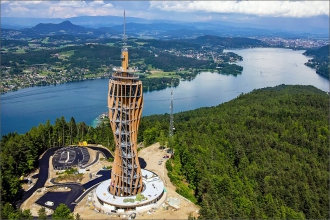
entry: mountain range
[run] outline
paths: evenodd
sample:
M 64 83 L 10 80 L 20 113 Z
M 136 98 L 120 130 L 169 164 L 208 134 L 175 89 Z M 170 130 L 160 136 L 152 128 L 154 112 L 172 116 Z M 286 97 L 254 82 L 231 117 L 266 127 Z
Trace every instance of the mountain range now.
M 329 36 L 329 31 L 315 27 L 309 31 L 290 31 L 277 29 L 249 27 L 249 25 L 245 25 L 226 22 L 219 23 L 201 22 L 190 23 L 159 20 L 154 21 L 140 18 L 126 17 L 126 32 L 129 37 L 139 37 L 165 39 L 182 38 L 194 38 L 205 35 L 243 37 L 269 36 L 294 37 L 309 37 L 313 36 L 320 37 L 325 37 Z M 61 35 L 86 36 L 98 38 L 101 37 L 121 37 L 123 33 L 123 18 L 115 16 L 83 16 L 66 19 L 52 18 L 43 19 L 31 18 L 24 19 L 4 17 L 1 21 L 2 38 L 7 38 L 9 35 L 11 38 L 28 37 L 35 37 L 49 35 Z

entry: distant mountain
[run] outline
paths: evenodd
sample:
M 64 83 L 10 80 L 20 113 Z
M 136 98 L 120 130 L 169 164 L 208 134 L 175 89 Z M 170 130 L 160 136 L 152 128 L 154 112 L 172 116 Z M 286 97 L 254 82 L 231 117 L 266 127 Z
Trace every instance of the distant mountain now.
M 212 20 L 205 22 L 185 22 L 170 20 L 151 20 L 134 17 L 126 17 L 127 27 L 127 31 L 137 35 L 142 32 L 151 31 L 157 31 L 155 38 L 160 32 L 184 29 L 189 30 L 205 30 L 217 32 L 219 36 L 274 36 L 297 37 L 302 36 L 329 37 L 329 27 L 328 29 L 329 20 L 329 16 L 318 16 L 311 18 L 272 18 L 262 17 L 264 18 L 255 17 L 248 22 L 244 21 L 239 22 L 233 18 L 237 17 L 233 14 L 228 17 L 228 20 Z M 1 27 L 8 29 L 19 29 L 33 27 L 41 23 L 60 23 L 64 21 L 69 21 L 74 24 L 87 28 L 92 28 L 96 29 L 104 27 L 110 27 L 122 33 L 123 16 L 80 16 L 65 19 L 57 18 L 26 18 L 4 17 L 1 18 Z M 178 38 L 179 33 L 172 33 Z
M 162 33 L 158 34 L 159 39 L 160 38 L 169 39 L 174 39 L 172 38 L 179 39 L 189 39 L 194 38 L 205 35 L 219 35 L 219 32 L 217 32 L 210 30 L 199 30 L 195 28 L 196 29 L 191 30 L 184 28 L 182 29 L 172 30 L 166 31 Z
M 193 23 L 182 23 L 170 21 L 164 21 L 160 22 L 156 20 L 153 21 L 144 19 L 134 19 L 134 22 L 128 22 L 134 18 L 127 18 L 126 31 L 128 37 L 133 37 L 163 39 L 187 39 L 207 35 L 211 35 L 225 37 L 283 37 L 307 37 L 314 36 L 321 37 L 321 35 L 311 35 L 307 33 L 303 33 L 268 30 L 250 27 L 236 26 L 229 26 L 232 24 L 223 21 L 216 23 L 195 22 Z M 81 17 L 71 18 L 67 20 L 62 20 L 58 23 L 38 23 L 33 27 L 20 29 L 14 28 L 13 23 L 17 20 L 8 18 L 1 21 L 2 23 L 2 38 L 19 39 L 19 38 L 60 35 L 85 36 L 92 38 L 122 37 L 123 31 L 123 21 L 122 17 L 114 16 L 97 16 L 93 17 L 89 16 L 83 16 Z M 35 19 L 27 19 L 35 22 Z M 83 26 L 79 24 L 85 24 Z
M 222 24 L 202 23 L 153 23 L 149 24 L 133 23 L 126 23 L 126 33 L 130 34 L 134 34 L 153 37 L 154 38 L 163 38 L 167 39 L 180 38 L 195 38 L 199 36 L 207 35 L 224 36 L 231 36 L 235 37 L 238 36 L 242 36 L 249 37 L 258 35 L 259 36 L 271 36 L 272 32 L 268 30 L 265 30 L 254 28 L 235 27 Z M 110 27 L 119 32 L 123 31 L 123 24 Z
M 64 32 L 62 31 L 69 32 L 85 32 L 87 29 L 78 25 L 75 25 L 73 24 L 69 21 L 62 21 L 64 22 L 58 24 L 46 23 L 48 24 L 41 23 L 32 28 L 24 30 L 32 30 L 40 33 L 41 34 L 47 34 L 53 32 Z
M 198 37 L 195 39 L 190 40 L 190 42 L 191 42 L 204 45 L 215 46 L 220 46 L 228 48 L 234 48 L 253 47 L 266 46 L 266 43 L 256 39 L 254 39 L 243 37 L 222 37 L 206 35 L 204 36 Z
M 129 34 L 129 32 L 135 33 L 147 31 L 162 31 L 160 32 L 166 31 L 182 29 L 186 28 L 192 30 L 196 30 L 198 29 L 194 26 L 190 24 L 180 24 L 160 23 L 146 24 L 136 23 L 127 23 L 126 26 L 126 30 Z M 112 27 L 115 30 L 119 31 L 123 31 L 123 24 L 119 25 L 116 25 Z
M 116 35 L 123 34 L 123 31 L 119 31 L 112 29 L 114 28 L 108 27 L 101 27 L 95 30 L 99 31 L 101 34 L 101 32 L 104 33 L 112 34 Z
M 7 28 L 12 27 L 9 29 L 21 29 L 26 28 L 33 27 L 40 23 L 59 23 L 64 21 L 67 19 L 55 18 L 29 18 L 11 17 L 1 17 L 1 27 L 3 28 Z
M 8 17 L 1 17 L 1 25 L 3 28 L 7 28 L 11 27 L 13 29 L 19 29 L 33 27 L 41 23 L 60 23 L 64 21 L 69 21 L 77 25 L 91 28 L 110 27 L 115 25 L 119 25 L 123 23 L 123 17 L 119 16 L 78 16 L 80 17 L 75 17 L 63 19 L 59 18 L 30 18 Z M 156 21 L 144 19 L 132 17 L 126 17 L 126 23 L 132 22 L 145 23 L 152 23 Z
M 93 28 L 108 27 L 112 27 L 116 25 L 122 25 L 124 21 L 122 16 L 80 16 L 78 17 L 68 18 L 67 20 L 71 21 L 73 23 L 81 26 Z M 126 17 L 126 23 L 139 23 L 143 24 L 152 23 L 156 22 L 154 20 L 150 20 L 133 17 Z M 120 31 L 122 32 L 122 28 Z
M 84 36 L 89 36 L 93 38 L 99 37 L 103 35 L 108 34 L 109 30 L 110 29 L 99 30 L 90 28 L 86 28 L 78 25 L 73 24 L 69 21 L 64 21 L 58 24 L 48 23 L 42 23 L 38 24 L 34 27 L 21 29 L 19 30 L 2 29 L 2 31 L 3 37 L 10 36 L 11 38 L 32 37 L 48 36 L 61 35 Z M 111 31 L 110 35 L 113 34 L 119 34 L 115 31 Z

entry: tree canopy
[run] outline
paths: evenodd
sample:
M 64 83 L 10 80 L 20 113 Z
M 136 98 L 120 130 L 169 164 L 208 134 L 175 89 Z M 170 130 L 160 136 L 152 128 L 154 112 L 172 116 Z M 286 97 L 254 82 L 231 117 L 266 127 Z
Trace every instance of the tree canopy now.
M 280 86 L 256 90 L 248 94 L 241 95 L 229 102 L 215 107 L 205 108 L 174 114 L 175 132 L 172 145 L 175 151 L 174 157 L 166 162 L 169 178 L 177 187 L 177 192 L 201 206 L 200 213 L 200 219 L 255 219 L 268 218 L 291 219 L 327 219 L 329 215 L 329 174 L 329 123 L 329 97 L 326 93 L 311 86 Z M 143 118 L 140 131 L 145 142 L 151 143 L 157 141 L 161 131 L 168 132 L 169 114 L 150 116 Z
M 65 204 L 61 203 L 54 211 L 53 216 L 52 214 L 52 219 L 57 220 L 74 220 L 74 216 L 72 212 L 71 214 L 71 211 Z
M 202 108 L 190 111 L 174 114 L 175 130 L 173 139 L 167 139 L 168 144 L 174 149 L 174 157 L 166 162 L 169 177 L 177 188 L 177 192 L 201 206 L 199 219 L 229 219 L 248 218 L 255 219 L 268 218 L 291 219 L 327 219 L 329 215 L 329 156 L 329 95 L 313 86 L 280 86 L 255 90 L 247 94 L 242 94 L 233 100 L 215 107 Z M 114 149 L 113 136 L 109 125 L 103 124 L 96 128 L 91 127 L 82 122 L 77 124 L 73 118 L 68 122 L 63 117 L 56 120 L 54 126 L 48 121 L 22 135 L 11 133 L 1 138 L 1 214 L 11 219 L 30 218 L 29 211 L 15 211 L 8 202 L 13 202 L 21 188 L 19 177 L 35 168 L 39 156 L 47 149 L 54 146 L 62 146 L 84 140 L 90 143 L 100 143 Z M 169 124 L 169 114 L 143 117 L 139 128 L 138 141 L 148 145 L 158 141 L 165 143 L 164 134 L 168 134 Z M 62 212 L 52 218 L 63 217 L 62 213 L 68 213 L 61 205 Z
M 321 75 L 327 78 L 329 78 L 329 44 L 319 48 L 315 48 L 306 50 L 304 53 L 304 55 L 311 56 L 313 56 L 313 58 L 308 60 L 308 62 L 304 64 L 312 68 L 316 69 L 316 73 Z
M 25 134 L 10 133 L 1 137 L 1 143 L 0 155 L 1 183 L 1 200 L 2 204 L 13 201 L 22 192 L 21 187 L 20 177 L 31 172 L 33 170 L 38 167 L 38 158 L 44 151 L 52 147 L 61 146 L 65 146 L 73 144 L 78 144 L 79 141 L 86 141 L 91 144 L 95 143 L 110 147 L 108 148 L 113 150 L 114 148 L 113 135 L 110 126 L 107 124 L 102 123 L 96 128 L 86 125 L 84 122 L 76 123 L 73 116 L 68 123 L 64 117 L 56 118 L 54 126 L 48 120 L 45 124 L 41 124 L 37 127 L 32 127 L 30 131 Z

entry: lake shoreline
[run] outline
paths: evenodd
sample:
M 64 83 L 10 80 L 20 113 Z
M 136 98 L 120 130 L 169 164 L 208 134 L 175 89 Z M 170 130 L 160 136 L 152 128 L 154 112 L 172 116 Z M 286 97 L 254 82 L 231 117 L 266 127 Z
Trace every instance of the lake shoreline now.
M 329 92 L 329 80 L 319 76 L 314 70 L 304 65 L 308 58 L 307 58 L 298 51 L 274 48 L 254 48 L 252 49 L 234 50 L 234 52 L 242 56 L 244 60 L 236 63 L 244 68 L 242 74 L 236 76 L 230 75 L 223 75 L 216 72 L 202 72 L 192 80 L 181 81 L 177 87 L 163 89 L 158 91 L 144 92 L 144 105 L 142 116 L 170 113 L 170 104 L 171 90 L 173 90 L 174 95 L 173 104 L 174 102 L 173 113 L 192 110 L 197 108 L 215 106 L 233 99 L 242 93 L 247 93 L 255 89 L 267 87 L 271 87 L 282 84 L 291 85 L 312 85 L 326 92 Z M 49 119 L 53 124 L 55 119 L 63 116 L 68 120 L 73 116 L 77 122 L 84 122 L 89 125 L 103 112 L 108 112 L 107 103 L 108 79 L 83 80 L 78 83 L 67 83 L 54 86 L 31 87 L 8 93 L 1 95 L 2 112 L 1 113 L 1 131 L 2 135 L 12 132 L 25 133 L 34 126 L 38 126 L 39 123 L 44 123 Z

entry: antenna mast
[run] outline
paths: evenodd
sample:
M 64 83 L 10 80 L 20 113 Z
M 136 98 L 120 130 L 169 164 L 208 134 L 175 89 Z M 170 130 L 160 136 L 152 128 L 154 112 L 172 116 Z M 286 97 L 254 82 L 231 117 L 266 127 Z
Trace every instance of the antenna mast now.
M 127 40 L 126 35 L 126 23 L 125 10 L 124 11 L 124 30 L 123 43 L 124 47 L 123 45 L 124 49 L 126 46 L 126 38 Z

